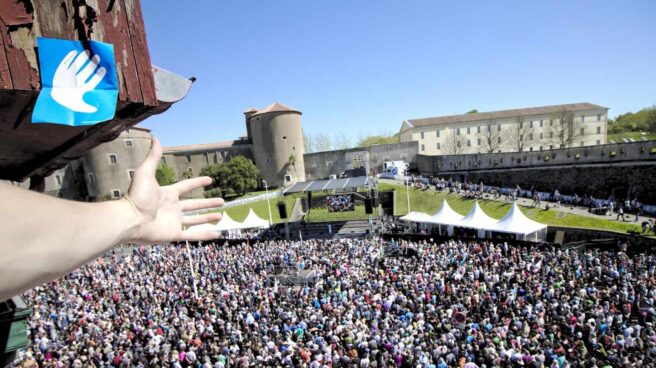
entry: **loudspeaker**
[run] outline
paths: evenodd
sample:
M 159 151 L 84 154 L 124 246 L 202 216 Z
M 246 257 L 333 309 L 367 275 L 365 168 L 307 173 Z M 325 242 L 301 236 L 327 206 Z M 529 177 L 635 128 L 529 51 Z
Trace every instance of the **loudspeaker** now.
M 376 207 L 378 204 L 377 202 L 378 198 L 377 198 L 375 189 L 371 188 L 369 192 L 369 196 L 371 199 L 372 203 L 372 207 Z
M 280 202 L 276 204 L 278 205 L 277 206 L 280 218 L 283 219 L 287 219 L 287 213 L 286 206 L 284 202 Z
M 308 208 L 312 207 L 311 206 L 312 194 L 313 193 L 309 191 L 308 193 L 307 191 L 307 196 Z
M 366 214 L 372 214 L 373 212 L 373 200 L 370 198 L 366 198 L 364 202 L 365 204 L 365 210 Z

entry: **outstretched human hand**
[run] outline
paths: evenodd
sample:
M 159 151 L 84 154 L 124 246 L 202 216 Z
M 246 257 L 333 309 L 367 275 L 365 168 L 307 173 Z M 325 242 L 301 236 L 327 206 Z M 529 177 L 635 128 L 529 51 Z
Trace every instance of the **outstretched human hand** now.
M 217 234 L 215 231 L 195 231 L 183 230 L 183 226 L 187 226 L 219 221 L 222 216 L 218 213 L 195 215 L 187 215 L 183 213 L 222 206 L 224 202 L 221 198 L 180 200 L 179 196 L 194 189 L 204 187 L 212 183 L 212 179 L 208 177 L 199 177 L 186 180 L 170 185 L 161 187 L 154 177 L 162 155 L 162 149 L 158 140 L 153 137 L 151 149 L 145 160 L 136 171 L 127 196 L 123 200 L 131 206 L 136 217 L 135 226 L 128 232 L 126 241 L 141 243 L 153 243 L 184 240 L 208 240 L 216 238 Z

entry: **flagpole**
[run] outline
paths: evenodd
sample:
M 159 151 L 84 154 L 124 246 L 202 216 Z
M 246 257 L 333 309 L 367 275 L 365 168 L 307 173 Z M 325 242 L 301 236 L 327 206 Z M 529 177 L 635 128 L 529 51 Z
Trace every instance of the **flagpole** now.
M 188 241 L 186 241 L 186 244 L 188 256 L 190 271 L 192 276 L 193 282 L 194 296 L 195 294 L 196 299 L 198 299 L 198 292 L 197 290 L 196 279 L 193 264 L 192 257 L 190 249 L 190 246 Z
M 196 299 L 198 299 L 198 295 L 196 279 L 195 275 L 190 247 L 188 240 L 185 241 L 187 250 L 189 264 L 190 272 L 192 276 L 194 293 Z M 183 229 L 186 230 L 186 229 L 183 225 Z

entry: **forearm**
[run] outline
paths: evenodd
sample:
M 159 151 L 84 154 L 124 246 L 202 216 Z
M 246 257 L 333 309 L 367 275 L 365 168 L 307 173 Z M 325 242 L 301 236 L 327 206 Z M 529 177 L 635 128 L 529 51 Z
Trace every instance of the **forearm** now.
M 97 203 L 88 203 L 63 200 L 14 187 L 0 182 L 0 190 L 2 201 L 0 212 L 0 301 L 40 284 L 62 276 L 97 257 L 125 239 L 129 239 L 138 223 L 138 219 L 133 209 L 126 200 Z

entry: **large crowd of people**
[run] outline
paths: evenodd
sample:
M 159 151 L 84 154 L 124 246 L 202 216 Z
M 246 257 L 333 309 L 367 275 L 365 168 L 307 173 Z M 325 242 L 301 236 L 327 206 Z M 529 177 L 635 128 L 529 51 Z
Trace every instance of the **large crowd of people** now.
M 656 257 L 652 255 L 627 256 L 623 251 L 564 251 L 546 247 L 520 247 L 482 242 L 468 243 L 453 240 L 438 245 L 430 242 L 392 244 L 418 249 L 418 258 L 383 257 L 383 240 L 346 239 L 340 240 L 274 241 L 237 245 L 204 244 L 190 247 L 195 273 L 190 272 L 187 247 L 174 245 L 117 249 L 63 278 L 26 292 L 26 298 L 34 312 L 29 321 L 29 346 L 14 365 L 61 367 L 256 367 L 265 366 L 296 367 L 558 367 L 653 366 L 656 362 L 656 307 Z M 276 277 L 277 269 L 311 270 L 316 277 L 291 286 Z

